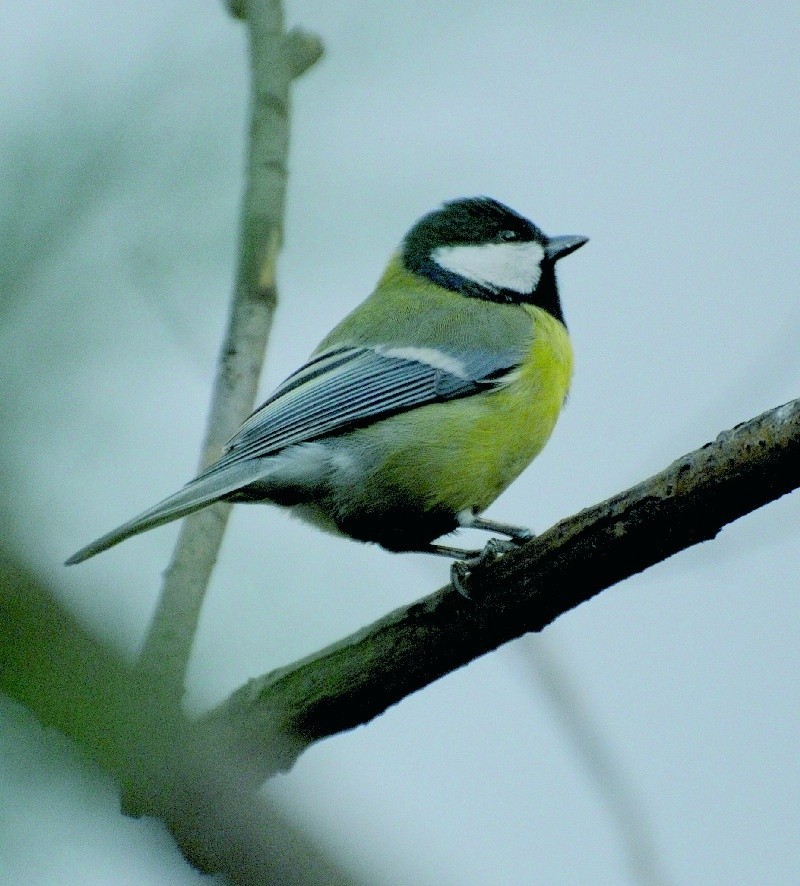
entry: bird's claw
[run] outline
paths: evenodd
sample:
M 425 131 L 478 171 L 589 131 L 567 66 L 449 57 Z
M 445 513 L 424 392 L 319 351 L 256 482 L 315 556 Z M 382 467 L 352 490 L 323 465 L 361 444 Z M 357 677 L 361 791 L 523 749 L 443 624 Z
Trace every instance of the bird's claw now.
M 472 599 L 465 582 L 470 576 L 475 568 L 481 568 L 493 562 L 499 557 L 518 547 L 519 542 L 515 540 L 503 540 L 494 538 L 489 540 L 480 552 L 470 552 L 470 555 L 461 560 L 457 560 L 451 564 L 451 582 L 456 591 L 466 599 Z
M 464 583 L 471 573 L 470 561 L 459 560 L 455 561 L 451 564 L 450 574 L 451 584 L 460 595 L 466 599 L 471 599 L 470 595 Z

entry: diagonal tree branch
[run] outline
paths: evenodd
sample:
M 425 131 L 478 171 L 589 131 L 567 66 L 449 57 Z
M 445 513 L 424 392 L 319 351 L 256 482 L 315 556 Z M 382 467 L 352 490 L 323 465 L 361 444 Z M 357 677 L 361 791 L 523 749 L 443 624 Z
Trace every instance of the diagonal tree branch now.
M 289 767 L 306 746 L 320 739 L 367 722 L 408 695 L 496 647 L 530 631 L 539 631 L 558 617 L 612 585 L 688 547 L 713 538 L 723 526 L 800 486 L 800 398 L 720 434 L 713 442 L 678 459 L 665 470 L 638 485 L 561 522 L 520 549 L 471 577 L 469 588 L 473 599 L 465 599 L 448 586 L 295 664 L 246 683 L 203 720 L 206 725 L 223 723 L 238 730 L 252 746 L 260 742 L 266 754 L 255 779 L 267 778 L 278 766 Z M 274 736 L 295 736 L 296 745 L 278 764 L 270 748 Z
M 249 0 L 230 5 L 232 14 L 247 20 L 251 68 L 251 118 L 245 192 L 242 205 L 239 264 L 227 329 L 220 352 L 200 465 L 201 469 L 219 457 L 227 441 L 252 410 L 277 299 L 276 266 L 282 237 L 289 142 L 290 93 L 292 81 L 313 65 L 323 54 L 320 39 L 299 29 L 285 33 L 281 0 Z M 205 593 L 215 564 L 230 511 L 229 504 L 219 503 L 184 519 L 171 563 L 165 573 L 161 595 L 140 657 L 140 669 L 148 686 L 178 704 L 183 694 L 185 675 Z

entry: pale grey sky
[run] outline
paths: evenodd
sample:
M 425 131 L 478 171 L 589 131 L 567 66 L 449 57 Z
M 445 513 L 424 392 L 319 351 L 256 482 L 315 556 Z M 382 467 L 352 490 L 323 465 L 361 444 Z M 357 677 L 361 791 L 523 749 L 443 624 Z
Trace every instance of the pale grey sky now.
M 415 219 L 445 199 L 482 192 L 507 202 L 549 232 L 589 234 L 592 242 L 560 267 L 560 288 L 577 358 L 569 405 L 543 454 L 489 514 L 538 529 L 646 477 L 739 421 L 800 395 L 798 269 L 798 12 L 795 4 L 404 3 L 289 2 L 288 19 L 320 32 L 327 46 L 326 60 L 296 86 L 286 246 L 280 269 L 281 303 L 262 387 L 265 394 L 303 359 L 332 324 L 368 294 L 392 248 Z M 69 571 L 59 565 L 76 548 L 172 491 L 194 473 L 235 255 L 247 82 L 242 28 L 215 3 L 5 3 L 0 10 L 0 101 L 2 108 L 0 211 L 20 229 L 36 265 L 11 268 L 18 286 L 0 347 L 0 385 L 6 394 L 4 440 L 20 517 L 8 531 L 86 620 L 134 652 L 146 626 L 177 527 L 159 529 Z M 646 811 L 669 883 L 790 883 L 800 877 L 798 597 L 800 498 L 794 494 L 725 530 L 719 538 L 609 590 L 546 630 Z M 270 790 L 361 869 L 367 883 L 473 886 L 632 882 L 609 810 L 515 645 L 486 657 L 393 708 L 371 725 L 317 745 Z M 191 703 L 204 709 L 247 679 L 304 655 L 446 582 L 447 562 L 386 552 L 325 536 L 270 508 L 237 508 L 204 612 L 191 674 Z M 42 733 L 17 708 L 3 707 L 0 813 L 13 883 L 199 883 L 156 826 L 119 818 L 112 784 L 81 769 L 67 742 Z

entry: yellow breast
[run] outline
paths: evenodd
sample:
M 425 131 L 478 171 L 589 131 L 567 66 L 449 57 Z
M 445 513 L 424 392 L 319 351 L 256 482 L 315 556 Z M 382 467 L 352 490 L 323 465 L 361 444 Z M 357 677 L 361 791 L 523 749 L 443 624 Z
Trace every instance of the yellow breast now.
M 407 440 L 408 444 L 399 446 L 383 467 L 381 479 L 405 488 L 408 495 L 432 507 L 439 506 L 457 512 L 467 509 L 484 510 L 521 472 L 543 448 L 551 434 L 569 389 L 573 362 L 570 340 L 565 326 L 541 308 L 524 304 L 533 326 L 532 345 L 525 360 L 507 384 L 490 393 L 429 406 L 392 418 L 384 425 L 391 427 L 395 442 Z

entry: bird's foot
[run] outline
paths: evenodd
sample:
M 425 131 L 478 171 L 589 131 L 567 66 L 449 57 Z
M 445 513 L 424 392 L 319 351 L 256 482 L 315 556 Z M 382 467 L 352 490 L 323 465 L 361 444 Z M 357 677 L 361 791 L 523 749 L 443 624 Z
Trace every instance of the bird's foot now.
M 450 576 L 452 585 L 460 595 L 467 599 L 473 599 L 465 583 L 475 569 L 484 567 L 498 559 L 502 555 L 517 548 L 526 538 L 503 540 L 494 538 L 489 540 L 480 552 L 467 552 L 467 556 L 452 563 Z

